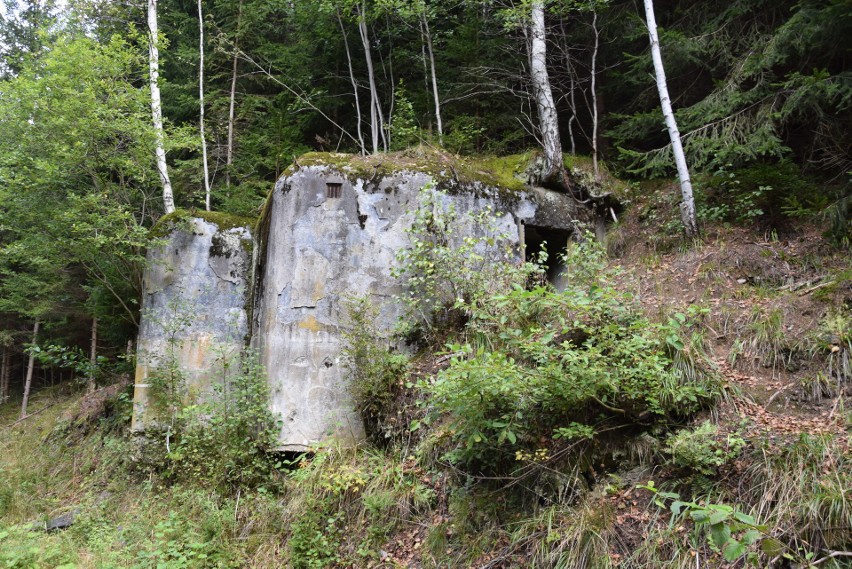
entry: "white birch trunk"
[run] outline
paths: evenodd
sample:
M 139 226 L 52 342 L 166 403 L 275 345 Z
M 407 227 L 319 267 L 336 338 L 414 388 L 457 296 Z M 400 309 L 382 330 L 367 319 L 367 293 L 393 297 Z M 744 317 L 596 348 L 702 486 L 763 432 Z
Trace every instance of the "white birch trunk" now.
M 202 5 L 202 0 L 198 0 L 199 36 L 199 52 L 200 56 L 199 71 L 199 100 L 200 134 L 202 150 L 203 168 L 205 195 L 205 207 L 206 211 L 210 211 L 211 207 L 211 195 L 209 175 L 208 161 L 204 121 L 205 117 L 204 104 L 204 27 Z
M 30 350 L 24 383 L 24 389 L 20 417 L 21 420 L 27 416 L 27 410 L 28 402 L 32 381 L 34 366 L 34 352 Z M 34 324 L 33 330 L 32 345 L 35 345 L 37 340 L 40 323 L 37 319 Z
M 158 81 L 159 68 L 157 11 L 157 0 L 148 0 L 149 53 L 149 76 L 151 96 L 151 105 L 153 122 L 156 138 L 156 161 L 158 170 L 163 188 L 163 195 L 164 209 L 167 214 L 175 211 L 173 192 L 167 169 L 163 127 L 161 98 Z
M 358 17 L 359 31 L 365 55 L 368 75 L 370 95 L 371 137 L 373 155 L 379 153 L 379 141 L 383 136 L 381 110 L 378 97 L 368 31 L 366 23 L 366 17 L 363 5 L 358 5 Z
M 357 136 L 361 154 L 362 156 L 366 154 L 366 150 L 362 132 L 362 115 L 357 83 L 354 74 L 350 49 L 348 42 L 348 38 L 338 10 L 336 14 L 343 38 L 347 60 L 349 74 L 354 96 L 356 112 Z
M 558 119 L 546 65 L 546 43 L 544 9 L 544 0 L 533 0 L 531 8 L 531 20 L 530 27 L 531 43 L 530 54 L 531 74 L 539 118 L 539 128 L 541 135 L 545 158 L 545 166 L 541 181 L 545 182 L 551 180 L 563 171 L 562 157 L 562 150 L 558 125 Z
M 652 0 L 644 0 L 647 24 L 650 40 L 652 57 L 662 110 L 669 133 L 680 184 L 682 199 L 680 206 L 682 222 L 687 236 L 698 236 L 695 207 L 690 178 L 680 136 L 672 108 L 666 82 L 665 73 L 661 56 Z
M 591 61 L 591 88 L 593 129 L 592 136 L 592 147 L 593 169 L 595 178 L 599 179 L 598 150 L 598 135 L 599 119 L 597 98 L 596 85 L 596 63 L 599 46 L 599 31 L 597 27 L 597 12 L 593 11 L 592 27 L 594 38 L 594 43 Z
M 242 2 L 238 5 L 237 24 L 237 28 L 235 33 L 234 50 L 232 65 L 232 73 L 229 100 L 229 110 L 227 135 L 226 158 L 225 180 L 226 188 L 230 189 L 231 179 L 231 171 L 234 153 L 235 108 L 235 102 L 238 68 L 239 42 L 239 30 L 242 12 Z
M 437 81 L 435 61 L 432 40 L 427 16 L 424 8 L 422 16 L 422 21 L 424 29 L 431 71 L 432 92 L 434 100 L 436 123 L 439 141 L 441 144 L 443 141 L 443 131 L 442 124 L 441 107 Z

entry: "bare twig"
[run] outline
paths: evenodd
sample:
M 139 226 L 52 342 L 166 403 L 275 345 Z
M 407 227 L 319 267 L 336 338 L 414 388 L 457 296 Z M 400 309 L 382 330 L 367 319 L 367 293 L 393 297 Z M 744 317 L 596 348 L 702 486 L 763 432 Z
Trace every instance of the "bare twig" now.
M 21 418 L 10 424 L 5 427 L 7 428 L 11 428 L 25 420 L 29 418 L 39 414 L 49 408 L 55 405 L 55 403 L 51 403 L 40 409 Z
M 815 566 L 824 562 L 830 559 L 838 557 L 852 557 L 852 552 L 846 551 L 830 551 L 829 554 L 818 560 L 811 563 L 811 566 Z

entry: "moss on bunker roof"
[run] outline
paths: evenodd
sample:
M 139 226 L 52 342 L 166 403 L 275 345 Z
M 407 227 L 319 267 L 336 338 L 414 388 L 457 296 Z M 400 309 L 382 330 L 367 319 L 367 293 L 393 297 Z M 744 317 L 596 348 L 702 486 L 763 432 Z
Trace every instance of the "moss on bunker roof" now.
M 235 228 L 246 228 L 253 229 L 257 221 L 255 218 L 241 216 L 224 212 L 215 212 L 178 209 L 173 212 L 160 217 L 159 219 L 150 230 L 151 237 L 158 238 L 165 237 L 182 223 L 188 222 L 191 218 L 200 218 L 207 222 L 215 224 L 220 231 L 225 231 Z
M 522 191 L 528 188 L 521 177 L 533 157 L 533 152 L 499 157 L 493 156 L 462 157 L 424 146 L 418 146 L 404 151 L 367 156 L 339 153 L 310 152 L 301 156 L 285 171 L 285 175 L 292 175 L 299 167 L 327 165 L 350 179 L 374 179 L 402 172 L 423 172 L 431 175 L 439 182 L 451 181 L 462 185 L 480 183 L 486 186 L 515 191 Z

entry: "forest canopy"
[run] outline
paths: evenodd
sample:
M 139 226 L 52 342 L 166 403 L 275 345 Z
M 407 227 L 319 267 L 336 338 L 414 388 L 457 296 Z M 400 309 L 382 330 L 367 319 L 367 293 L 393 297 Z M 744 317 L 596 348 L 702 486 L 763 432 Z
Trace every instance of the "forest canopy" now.
M 255 216 L 274 180 L 302 153 L 315 150 L 366 153 L 400 150 L 421 144 L 457 154 L 510 154 L 541 146 L 542 129 L 531 72 L 530 9 L 543 9 L 547 73 L 564 153 L 589 155 L 623 177 L 671 175 L 674 171 L 670 142 L 662 121 L 642 6 L 618 0 L 295 0 L 287 3 L 268 0 L 161 0 L 147 4 L 97 0 L 4 0 L 0 28 L 0 267 L 0 312 L 5 323 L 4 343 L 19 353 L 30 336 L 33 321 L 46 320 L 41 332 L 56 341 L 74 344 L 80 323 L 99 318 L 107 341 L 118 350 L 135 329 L 146 232 L 164 211 L 155 148 L 163 146 L 178 208 L 204 208 L 208 182 L 212 209 Z M 852 78 L 848 37 L 852 34 L 852 13 L 847 0 L 739 0 L 732 2 L 673 0 L 656 3 L 657 22 L 669 89 L 691 170 L 709 181 L 698 211 L 716 219 L 750 219 L 758 215 L 834 213 L 841 242 L 848 229 Z M 164 135 L 152 127 L 149 19 L 152 5 L 160 22 L 157 38 Z M 210 156 L 205 170 L 202 149 Z

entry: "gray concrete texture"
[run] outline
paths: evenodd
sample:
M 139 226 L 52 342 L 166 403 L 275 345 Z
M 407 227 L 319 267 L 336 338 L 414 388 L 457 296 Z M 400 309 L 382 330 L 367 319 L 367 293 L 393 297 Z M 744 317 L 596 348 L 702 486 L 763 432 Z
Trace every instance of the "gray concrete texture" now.
M 246 307 L 251 262 L 250 245 L 253 236 L 248 228 L 234 228 L 222 231 L 215 224 L 196 217 L 175 224 L 160 246 L 150 248 L 147 255 L 148 263 L 143 280 L 142 316 L 139 331 L 132 431 L 140 431 L 158 422 L 157 412 L 151 401 L 151 382 L 166 381 L 171 369 L 178 369 L 181 377 L 181 395 L 187 402 L 203 400 L 215 396 L 213 386 L 234 371 L 228 363 L 238 358 L 245 344 L 249 329 Z
M 250 341 L 268 375 L 271 391 L 271 409 L 281 417 L 280 450 L 307 451 L 332 436 L 352 443 L 364 438 L 364 430 L 349 393 L 343 336 L 347 325 L 347 298 L 369 296 L 379 314 L 373 333 L 377 342 L 387 342 L 404 309 L 397 297 L 407 292 L 392 274 L 398 252 L 409 244 L 408 230 L 427 192 L 432 192 L 434 207 L 455 211 L 455 239 L 476 235 L 478 230 L 470 215 L 489 210 L 493 212 L 492 228 L 505 236 L 519 260 L 525 223 L 573 231 L 571 218 L 560 214 L 571 206 L 566 196 L 540 189 L 515 194 L 478 185 L 453 185 L 446 191 L 435 195 L 433 176 L 420 172 L 399 173 L 371 180 L 343 175 L 329 166 L 305 166 L 278 181 L 259 227 L 268 228 L 255 251 L 253 318 L 249 326 Z M 192 370 L 192 381 L 205 381 L 204 367 L 216 359 L 202 353 L 212 345 L 243 338 L 244 328 L 224 326 L 223 314 L 232 314 L 243 327 L 246 275 L 243 257 L 211 258 L 207 253 L 214 229 L 200 223 L 204 230 L 172 233 L 166 246 L 153 252 L 155 263 L 147 273 L 145 307 L 160 320 L 168 320 L 170 303 L 176 298 L 195 305 L 193 322 L 181 344 L 180 363 Z M 140 329 L 140 347 L 155 355 L 165 348 L 165 328 L 148 317 Z M 150 354 L 146 360 L 150 366 L 157 359 Z M 213 266 L 233 259 L 234 265 Z

